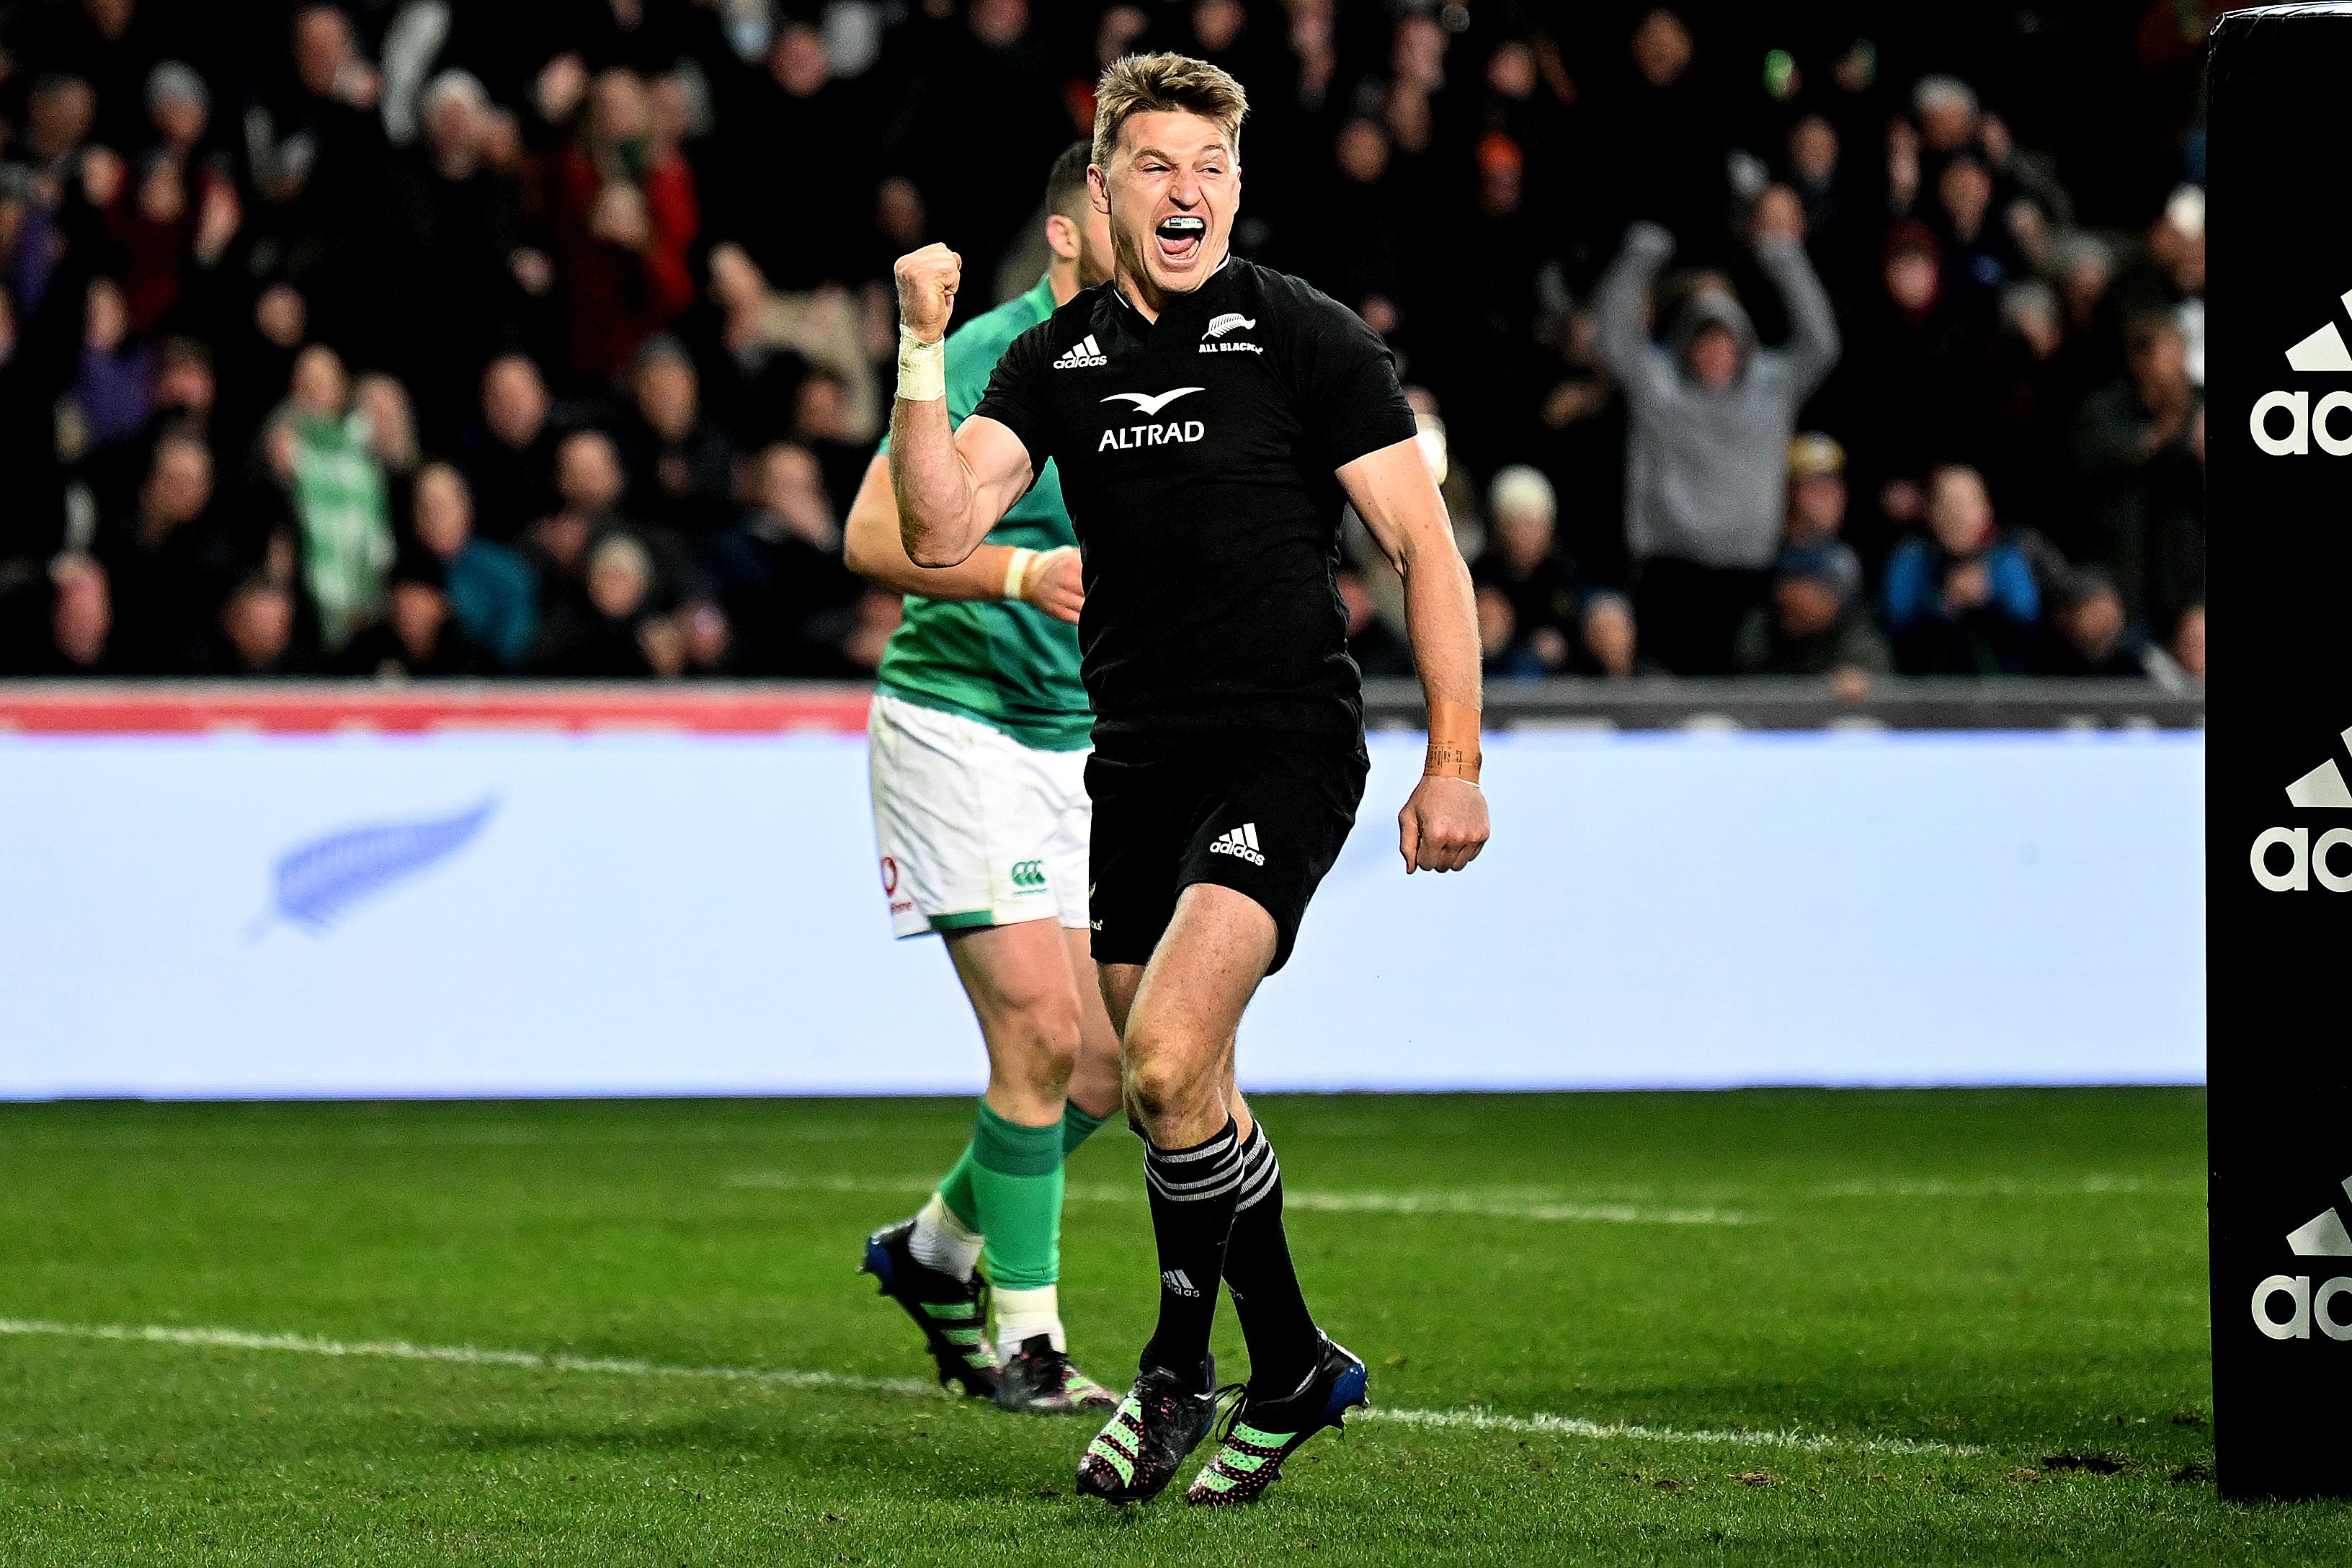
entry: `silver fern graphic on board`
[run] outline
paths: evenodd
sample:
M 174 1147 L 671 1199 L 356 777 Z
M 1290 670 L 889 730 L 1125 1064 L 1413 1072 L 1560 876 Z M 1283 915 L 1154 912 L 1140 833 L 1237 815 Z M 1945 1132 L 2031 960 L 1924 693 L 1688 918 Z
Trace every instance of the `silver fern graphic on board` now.
M 355 905 L 447 858 L 475 837 L 499 805 L 494 795 L 455 816 L 417 822 L 373 824 L 345 829 L 295 846 L 277 860 L 272 876 L 273 908 L 254 925 L 255 937 L 278 920 L 322 933 Z

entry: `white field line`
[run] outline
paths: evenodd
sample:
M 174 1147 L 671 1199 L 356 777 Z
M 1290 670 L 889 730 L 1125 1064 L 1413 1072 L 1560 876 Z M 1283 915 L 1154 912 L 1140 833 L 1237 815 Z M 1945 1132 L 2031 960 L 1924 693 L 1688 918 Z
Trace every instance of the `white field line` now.
M 1756 1216 L 1717 1208 L 1654 1208 L 1619 1204 L 1553 1202 L 1474 1192 L 1332 1192 L 1286 1189 L 1284 1203 L 1288 1209 L 1349 1214 L 1460 1215 L 1541 1222 L 1580 1222 L 1679 1226 L 1745 1226 L 1761 1223 Z M 934 1182 L 915 1178 L 863 1178 L 805 1176 L 782 1172 L 750 1172 L 728 1177 L 729 1186 L 848 1194 L 923 1194 L 932 1191 Z M 1131 1188 L 1104 1184 L 1070 1184 L 1065 1189 L 1065 1201 L 1136 1204 L 1144 1198 L 1140 1181 Z
M 0 1319 L 0 1336 L 37 1337 L 478 1366 L 643 1378 L 733 1383 L 799 1389 L 840 1389 L 932 1398 L 944 1397 L 937 1385 L 916 1380 L 870 1377 L 827 1372 L 676 1365 L 627 1358 L 590 1357 L 457 1345 L 421 1345 L 401 1341 L 345 1342 L 310 1336 L 224 1329 L 68 1323 L 42 1320 Z M 1421 1410 L 1375 1406 L 1357 1413 L 1358 1417 L 1412 1426 L 1549 1435 L 1593 1439 L 1773 1447 L 1811 1452 L 1964 1457 L 1983 1452 L 1979 1447 L 1914 1439 L 1849 1437 L 1790 1431 L 1687 1430 L 1540 1414 L 1520 1417 L 1475 1410 Z
M 0 1335 L 42 1336 L 343 1357 L 489 1366 L 641 1377 L 737 1382 L 795 1388 L 832 1388 L 912 1395 L 937 1394 L 937 1384 L 908 1379 L 877 1378 L 835 1373 L 722 1367 L 686 1367 L 625 1358 L 602 1358 L 458 1346 L 419 1345 L 399 1341 L 341 1342 L 306 1336 L 221 1329 L 160 1326 L 79 1325 L 37 1320 L 0 1319 Z
M 1971 1180 L 1926 1179 L 1888 1179 L 1858 1181 L 1817 1187 L 1811 1195 L 1825 1198 L 1908 1198 L 2046 1197 L 2063 1195 L 2163 1194 L 2203 1194 L 2207 1187 L 2203 1179 L 2163 1180 L 2093 1173 L 2072 1180 L 2046 1183 L 2000 1178 Z
M 1607 1423 L 1548 1414 L 1517 1416 L 1477 1410 L 1418 1410 L 1375 1406 L 1355 1413 L 1358 1417 L 1410 1426 L 1550 1435 L 1604 1440 L 1625 1440 L 1783 1448 L 1807 1452 L 1965 1457 L 1982 1454 L 1981 1447 L 1918 1439 L 1845 1437 L 1792 1430 L 1679 1429 L 1618 1422 Z

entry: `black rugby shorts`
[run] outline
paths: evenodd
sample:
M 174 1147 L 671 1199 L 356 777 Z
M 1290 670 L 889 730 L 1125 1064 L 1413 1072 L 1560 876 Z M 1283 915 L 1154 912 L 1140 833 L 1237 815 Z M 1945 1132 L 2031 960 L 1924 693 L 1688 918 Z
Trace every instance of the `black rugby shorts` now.
M 1277 926 L 1277 945 L 1270 973 L 1287 963 L 1308 900 L 1339 856 L 1362 796 L 1370 763 L 1360 736 L 1324 737 L 1268 731 L 1231 731 L 1168 740 L 1123 737 L 1098 743 L 1086 767 L 1086 784 L 1092 800 L 1090 914 L 1093 954 L 1098 963 L 1142 964 L 1149 961 L 1184 888 L 1202 881 L 1235 889 L 1266 908 Z

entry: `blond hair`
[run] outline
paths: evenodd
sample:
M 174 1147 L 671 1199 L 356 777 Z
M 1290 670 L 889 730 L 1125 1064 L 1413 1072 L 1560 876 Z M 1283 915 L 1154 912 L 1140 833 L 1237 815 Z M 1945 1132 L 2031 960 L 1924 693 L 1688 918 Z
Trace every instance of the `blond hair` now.
M 1108 171 L 1124 122 L 1139 113 L 1188 111 L 1217 122 L 1236 162 L 1241 124 L 1248 110 L 1244 87 L 1229 73 L 1209 62 L 1172 53 L 1123 57 L 1106 69 L 1097 84 L 1092 156 L 1095 163 Z

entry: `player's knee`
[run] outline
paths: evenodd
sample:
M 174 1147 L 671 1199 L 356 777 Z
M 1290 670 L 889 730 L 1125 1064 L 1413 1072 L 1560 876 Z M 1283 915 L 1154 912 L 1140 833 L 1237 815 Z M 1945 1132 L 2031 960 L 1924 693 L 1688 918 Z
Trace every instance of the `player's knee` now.
M 1185 1059 L 1181 1053 L 1157 1047 L 1148 1039 L 1130 1038 L 1124 1077 L 1125 1097 L 1130 1111 L 1148 1127 L 1183 1107 L 1199 1093 L 1205 1078 L 1198 1063 Z
M 1043 1096 L 1058 1097 L 1066 1091 L 1076 1067 L 1082 1035 L 1076 1005 L 1041 1000 L 1020 1009 L 1003 1021 L 999 1053 L 1005 1065 L 1026 1087 Z

